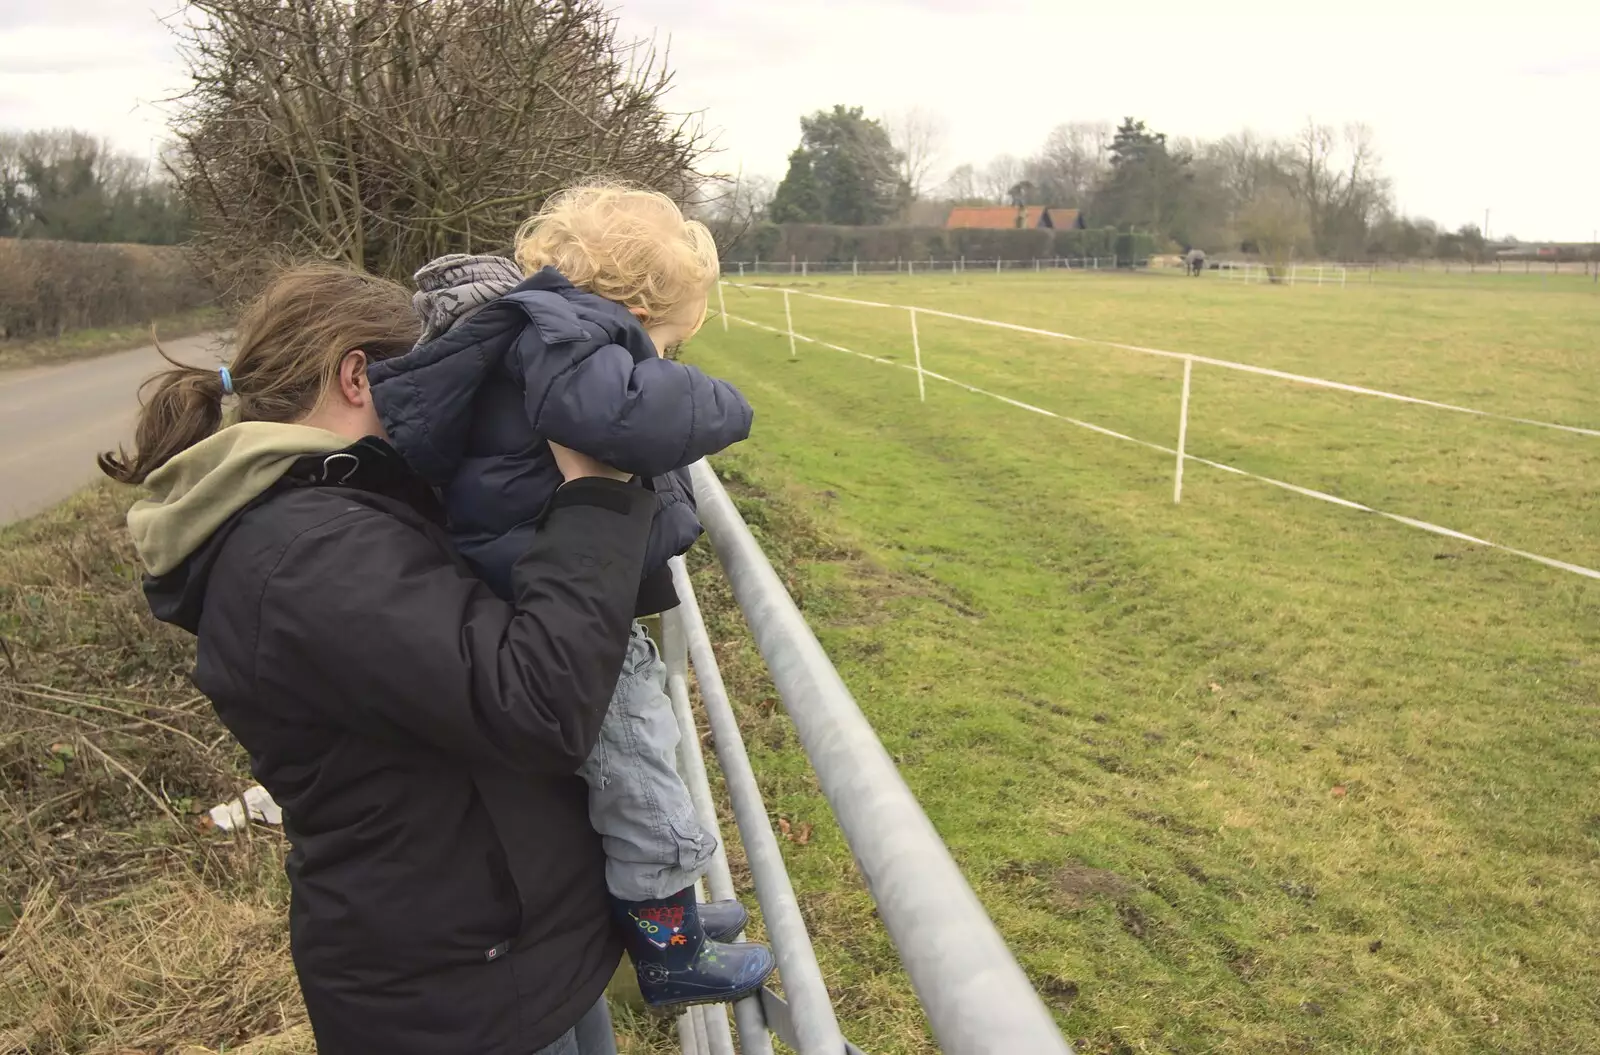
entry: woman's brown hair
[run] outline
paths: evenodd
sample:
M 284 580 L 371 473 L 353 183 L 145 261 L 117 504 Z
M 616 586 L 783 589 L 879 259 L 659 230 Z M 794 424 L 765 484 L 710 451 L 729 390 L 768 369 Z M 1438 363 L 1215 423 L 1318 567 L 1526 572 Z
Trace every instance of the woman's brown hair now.
M 293 267 L 277 276 L 244 310 L 235 329 L 235 354 L 228 366 L 239 421 L 295 422 L 312 412 L 335 379 L 346 353 L 360 349 L 374 362 L 409 351 L 421 331 L 404 286 L 337 264 L 312 264 Z M 97 459 L 101 471 L 117 481 L 138 484 L 180 452 L 207 438 L 221 428 L 226 394 L 219 370 L 177 363 L 162 351 L 172 368 L 149 379 L 141 389 L 142 405 L 135 433 L 136 452 L 104 452 Z

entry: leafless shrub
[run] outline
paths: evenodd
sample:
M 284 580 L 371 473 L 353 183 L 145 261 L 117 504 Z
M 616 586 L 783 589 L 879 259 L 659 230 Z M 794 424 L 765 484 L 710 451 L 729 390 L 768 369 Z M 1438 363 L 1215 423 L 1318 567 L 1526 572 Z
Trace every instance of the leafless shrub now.
M 170 162 L 195 219 L 196 247 L 226 285 L 242 293 L 275 256 L 311 256 L 342 261 L 399 279 L 441 252 L 503 250 L 515 228 L 553 189 L 597 174 L 627 179 L 685 198 L 699 179 L 694 170 L 709 144 L 696 118 L 667 113 L 661 103 L 672 81 L 663 56 L 650 44 L 623 42 L 603 0 L 192 0 L 178 29 L 195 86 L 177 102 L 175 129 L 180 145 Z
M 0 339 L 55 337 L 71 329 L 137 323 L 203 306 L 212 296 L 183 250 L 171 247 L 0 239 Z

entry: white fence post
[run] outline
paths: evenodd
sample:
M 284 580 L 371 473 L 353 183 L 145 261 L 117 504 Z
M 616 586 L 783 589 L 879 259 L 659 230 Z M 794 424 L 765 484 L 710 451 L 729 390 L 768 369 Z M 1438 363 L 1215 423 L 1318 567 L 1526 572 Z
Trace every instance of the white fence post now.
M 783 293 L 787 331 L 792 360 L 797 358 L 796 338 L 792 321 L 791 298 L 791 290 L 785 289 Z
M 859 277 L 859 260 L 857 256 L 852 262 L 852 271 L 853 277 Z
M 801 262 L 801 272 L 803 277 L 808 276 L 809 261 L 807 260 Z
M 1184 362 L 1179 431 L 1176 452 L 1176 461 L 1174 495 L 1174 504 L 1181 502 L 1186 445 L 1186 438 L 1188 422 L 1193 358 L 1186 355 Z
M 717 283 L 717 288 L 719 303 L 719 312 L 721 316 L 722 326 L 725 333 L 729 331 L 729 320 L 725 305 L 724 284 L 720 279 Z
M 1002 260 L 998 259 L 996 261 L 996 275 L 1000 274 L 1001 270 Z
M 917 318 L 917 309 L 913 307 L 909 309 L 914 356 L 914 360 L 918 379 L 919 400 L 925 403 L 926 399 L 925 379 L 921 357 Z

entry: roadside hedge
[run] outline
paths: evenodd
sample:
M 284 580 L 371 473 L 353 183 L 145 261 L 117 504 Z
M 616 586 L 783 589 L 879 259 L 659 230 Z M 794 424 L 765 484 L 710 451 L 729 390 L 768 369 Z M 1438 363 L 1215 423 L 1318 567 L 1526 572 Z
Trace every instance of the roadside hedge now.
M 806 224 L 763 224 L 754 226 L 724 253 L 724 262 L 809 260 L 815 262 L 828 262 L 917 260 L 951 261 L 963 257 L 974 260 L 1020 260 L 1085 257 L 1143 259 L 1150 255 L 1153 240 L 1146 234 L 1127 235 L 1110 228 L 1075 230 L 1023 229 L 948 229 L 940 227 L 885 226 L 859 227 Z
M 138 323 L 204 306 L 212 301 L 212 293 L 180 247 L 66 242 L 28 239 L 0 239 L 0 339 L 54 337 L 69 330 Z

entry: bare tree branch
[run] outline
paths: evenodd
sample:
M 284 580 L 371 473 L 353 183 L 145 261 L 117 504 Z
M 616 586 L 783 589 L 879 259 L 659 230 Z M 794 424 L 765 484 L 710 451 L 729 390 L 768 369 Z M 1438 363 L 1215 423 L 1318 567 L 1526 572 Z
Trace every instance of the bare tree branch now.
M 194 86 L 176 101 L 179 150 L 167 163 L 195 217 L 197 247 L 226 289 L 247 293 L 269 259 L 286 254 L 336 259 L 398 279 L 444 251 L 505 250 L 517 225 L 552 191 L 581 178 L 599 176 L 627 179 L 687 199 L 705 178 L 695 171 L 711 144 L 697 117 L 671 114 L 662 105 L 672 78 L 663 58 L 650 43 L 621 40 L 604 0 L 192 0 L 176 25 Z

